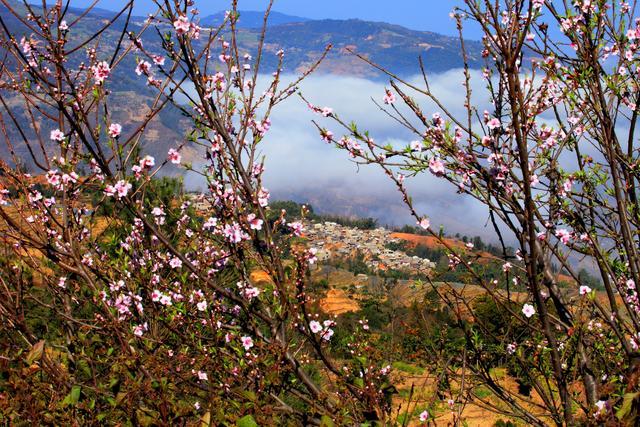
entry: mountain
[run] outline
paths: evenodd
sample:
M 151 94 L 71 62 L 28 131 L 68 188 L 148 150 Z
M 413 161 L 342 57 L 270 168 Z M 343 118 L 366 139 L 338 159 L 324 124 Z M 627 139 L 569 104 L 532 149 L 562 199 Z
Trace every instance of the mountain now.
M 332 44 L 333 48 L 320 68 L 318 72 L 372 78 L 379 78 L 384 75 L 350 52 L 356 52 L 394 73 L 405 76 L 419 72 L 419 63 L 418 58 L 422 58 L 427 72 L 440 72 L 463 66 L 460 43 L 457 38 L 426 31 L 416 31 L 397 25 L 380 22 L 370 22 L 357 19 L 341 20 L 326 19 L 314 20 L 272 12 L 269 18 L 269 25 L 266 36 L 266 51 L 274 53 L 281 49 L 285 51 L 284 65 L 287 72 L 302 72 L 315 62 L 322 54 L 328 44 Z M 239 41 L 240 47 L 252 53 L 256 51 L 263 24 L 263 12 L 240 11 L 239 25 L 240 31 Z M 471 67 L 479 69 L 482 65 L 481 51 L 483 47 L 479 41 L 465 41 Z M 202 18 L 200 24 L 206 27 L 219 25 L 224 18 L 224 11 Z M 277 60 L 272 54 L 264 58 L 266 69 L 274 69 L 277 65 Z
M 463 65 L 458 39 L 430 32 L 411 30 L 398 25 L 358 20 L 312 20 L 273 12 L 267 32 L 261 73 L 269 73 L 275 70 L 278 60 L 276 53 L 281 49 L 285 50 L 284 63 L 285 72 L 303 72 L 320 57 L 329 43 L 333 48 L 318 72 L 372 78 L 376 79 L 385 76 L 348 51 L 355 51 L 402 77 L 418 72 L 418 58 L 422 57 L 427 72 L 439 72 Z M 111 114 L 125 127 L 134 127 L 154 101 L 155 91 L 146 86 L 146 80 L 135 75 L 136 55 L 129 55 L 118 66 L 109 80 L 108 87 L 118 99 Z M 175 107 L 168 107 L 148 127 L 141 144 L 143 151 L 158 157 L 165 156 L 168 147 L 183 139 L 189 124 Z M 116 13 L 102 9 L 94 9 L 86 13 L 83 9 L 69 8 L 66 21 L 73 24 L 69 34 L 71 47 L 85 40 L 113 18 Z M 247 52 L 255 57 L 261 33 L 262 12 L 241 12 L 238 44 L 241 54 Z M 101 33 L 98 57 L 107 59 L 112 55 L 125 23 L 125 16 L 120 16 L 111 28 Z M 19 40 L 23 36 L 28 36 L 30 31 L 8 11 L 7 5 L 0 7 L 0 16 L 11 34 Z M 35 133 L 31 129 L 29 116 L 15 99 L 6 99 L 19 122 L 25 125 L 27 139 L 35 138 Z M 6 130 L 15 143 L 15 153 L 24 158 L 26 167 L 34 163 L 15 128 L 9 123 Z M 140 35 L 146 49 L 153 53 L 162 53 L 160 38 L 155 31 L 147 31 Z M 481 66 L 481 44 L 476 41 L 466 41 L 471 67 Z M 225 15 L 221 12 L 204 18 L 199 23 L 204 26 L 216 24 Z M 145 17 L 132 17 L 129 30 L 137 33 L 141 31 Z M 86 59 L 84 48 L 68 59 L 71 65 L 76 66 Z M 9 1 L 9 5 L 23 16 L 28 13 L 22 2 Z M 0 143 L 0 158 L 9 161 L 6 145 Z M 204 36 L 194 45 L 201 48 L 208 37 Z M 33 5 L 34 13 L 40 12 L 39 6 Z M 78 23 L 74 23 L 80 15 L 85 15 Z
M 414 74 L 419 71 L 418 57 L 422 57 L 426 70 L 432 72 L 440 72 L 463 66 L 459 39 L 431 32 L 411 30 L 401 26 L 379 22 L 371 22 L 354 19 L 349 20 L 313 20 L 274 26 L 268 29 L 267 40 L 271 49 L 282 48 L 286 51 L 285 65 L 295 70 L 300 71 L 313 62 L 323 51 L 327 44 L 333 44 L 333 49 L 320 71 L 326 72 L 376 78 L 380 73 L 348 51 L 355 51 L 383 67 L 403 76 Z M 471 67 L 479 69 L 482 65 L 481 51 L 483 47 L 479 41 L 465 41 Z
M 238 28 L 249 29 L 258 29 L 262 28 L 264 20 L 264 12 L 256 11 L 240 11 L 239 13 Z M 274 11 L 271 11 L 268 22 L 269 26 L 274 26 L 292 23 L 305 22 L 310 19 L 301 17 L 289 15 Z M 226 13 L 222 11 L 208 16 L 201 18 L 200 25 L 204 27 L 214 27 L 220 25 L 223 21 Z
M 263 72 L 273 72 L 278 62 L 275 53 L 281 49 L 285 50 L 284 65 L 286 72 L 300 72 L 305 70 L 319 58 L 328 44 L 332 44 L 333 48 L 318 72 L 371 78 L 375 79 L 385 76 L 349 52 L 354 51 L 400 76 L 409 76 L 419 72 L 418 58 L 422 58 L 426 72 L 440 72 L 463 66 L 459 38 L 426 31 L 418 31 L 382 22 L 372 22 L 355 19 L 345 20 L 313 20 L 272 11 L 269 20 L 265 49 L 268 54 L 263 57 Z M 241 52 L 247 52 L 255 56 L 260 38 L 264 12 L 240 11 L 238 42 Z M 102 9 L 92 9 L 71 32 L 79 37 L 102 27 L 115 13 Z M 465 40 L 470 66 L 479 69 L 483 64 L 481 56 L 482 46 L 479 41 Z M 103 42 L 107 39 L 115 43 L 126 18 L 122 15 L 110 30 L 104 32 L 101 38 Z M 156 31 L 147 31 L 141 36 L 146 47 L 154 49 L 160 54 L 160 44 Z M 211 27 L 221 23 L 224 18 L 224 11 L 201 18 L 200 26 Z M 0 7 L 0 16 L 18 27 L 13 34 L 22 35 L 25 30 L 14 20 L 9 18 L 9 14 L 5 7 Z M 133 17 L 130 29 L 137 33 L 142 27 L 146 17 Z M 67 21 L 71 22 L 82 13 L 81 9 L 69 8 Z M 10 3 L 18 10 L 26 12 L 16 1 Z M 201 37 L 200 44 L 205 43 L 206 37 Z

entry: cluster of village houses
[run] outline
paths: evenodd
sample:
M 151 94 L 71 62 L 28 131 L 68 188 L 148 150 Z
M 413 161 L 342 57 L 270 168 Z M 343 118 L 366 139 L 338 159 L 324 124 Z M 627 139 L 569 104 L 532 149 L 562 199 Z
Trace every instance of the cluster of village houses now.
M 404 252 L 387 248 L 387 244 L 399 241 L 391 236 L 392 232 L 384 228 L 367 230 L 343 226 L 333 222 L 305 223 L 305 233 L 310 245 L 318 250 L 316 255 L 319 261 L 325 261 L 331 258 L 346 258 L 355 256 L 358 252 L 362 254 L 368 267 L 373 269 L 386 270 L 390 269 L 397 270 L 408 270 L 425 273 L 435 268 L 435 264 L 430 260 L 408 255 Z
M 390 249 L 386 246 L 390 243 L 396 243 L 400 241 L 392 236 L 393 232 L 382 227 L 375 229 L 362 229 L 345 226 L 332 222 L 314 222 L 304 221 L 304 235 L 308 240 L 309 246 L 317 248 L 317 258 L 320 262 L 335 258 L 348 258 L 356 256 L 358 253 L 362 254 L 368 267 L 374 270 L 390 270 L 410 271 L 420 273 L 427 273 L 436 267 L 432 261 L 416 256 L 411 256 L 402 251 Z M 196 210 L 207 211 L 209 207 L 207 200 L 195 197 L 191 200 Z

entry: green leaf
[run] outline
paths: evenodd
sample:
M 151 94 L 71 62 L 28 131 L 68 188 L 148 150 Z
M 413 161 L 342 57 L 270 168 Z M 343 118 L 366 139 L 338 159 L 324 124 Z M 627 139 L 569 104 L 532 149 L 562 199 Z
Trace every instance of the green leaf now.
M 633 402 L 640 394 L 640 392 L 636 392 L 634 393 L 626 393 L 624 396 L 623 403 L 619 410 L 618 410 L 616 414 L 619 419 L 623 419 L 627 417 L 630 413 L 632 408 Z
M 248 400 L 254 402 L 257 400 L 256 394 L 254 392 L 245 390 L 245 391 L 242 392 L 242 395 Z
M 32 365 L 36 361 L 40 360 L 43 354 L 45 342 L 46 341 L 42 340 L 35 344 L 29 352 L 26 357 L 26 361 L 28 365 Z
M 63 407 L 64 406 L 74 405 L 77 404 L 80 398 L 81 390 L 81 386 L 77 385 L 72 387 L 71 391 L 65 398 L 62 403 Z
M 159 414 L 154 411 L 149 410 L 145 408 L 140 408 L 136 410 L 136 416 L 138 421 L 141 426 L 145 427 L 154 425 L 158 425 Z
M 329 416 L 325 415 L 324 414 L 321 418 L 320 423 L 320 427 L 334 427 L 334 425 L 335 425 L 333 421 Z
M 83 375 L 87 377 L 91 377 L 91 371 L 89 365 L 87 361 L 83 359 L 79 359 L 76 364 L 77 370 L 78 370 L 83 373 Z
M 247 415 L 237 421 L 237 427 L 259 427 L 252 415 Z

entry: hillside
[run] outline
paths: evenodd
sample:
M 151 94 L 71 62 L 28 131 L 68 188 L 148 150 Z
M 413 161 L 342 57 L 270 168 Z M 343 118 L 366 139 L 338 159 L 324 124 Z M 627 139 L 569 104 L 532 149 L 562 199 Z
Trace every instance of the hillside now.
M 264 12 L 258 11 L 240 11 L 240 17 L 237 24 L 239 28 L 252 29 L 261 28 L 264 21 Z M 270 15 L 268 24 L 272 26 L 292 23 L 309 21 L 308 18 L 284 14 L 273 10 Z M 225 16 L 225 12 L 221 11 L 202 18 L 199 24 L 205 27 L 212 27 L 219 26 L 223 21 Z
M 462 65 L 457 39 L 430 32 L 417 31 L 386 23 L 355 20 L 310 20 L 274 12 L 267 32 L 264 58 L 262 69 L 265 73 L 273 71 L 277 65 L 277 50 L 285 50 L 284 72 L 302 72 L 319 58 L 328 44 L 334 46 L 318 72 L 373 78 L 382 77 L 380 73 L 348 51 L 353 50 L 400 75 L 414 74 L 418 69 L 418 57 L 422 57 L 427 71 L 438 72 Z M 135 55 L 129 55 L 114 71 L 107 88 L 113 92 L 112 115 L 122 124 L 125 131 L 137 127 L 154 100 L 155 92 L 146 85 L 146 80 L 135 75 Z M 187 125 L 176 108 L 169 106 L 148 125 L 140 145 L 143 153 L 163 157 L 171 146 L 184 139 Z M 241 12 L 238 40 L 240 51 L 256 54 L 261 30 L 262 16 L 261 12 Z M 73 25 L 69 34 L 71 46 L 87 39 L 97 28 L 101 28 L 115 16 L 114 12 L 102 9 L 94 9 Z M 112 27 L 101 34 L 99 56 L 107 58 L 112 54 L 126 20 L 122 15 Z M 25 129 L 26 137 L 32 139 L 37 136 L 30 124 L 29 116 L 16 99 L 6 96 L 7 103 L 17 114 L 17 120 Z M 18 39 L 29 34 L 29 30 L 11 14 L 6 7 L 1 7 L 0 16 L 7 27 Z M 154 32 L 148 30 L 140 36 L 146 49 L 151 52 L 162 52 L 160 41 Z M 30 156 L 24 144 L 15 143 L 14 150 L 17 157 L 29 169 L 36 162 Z M 479 66 L 480 43 L 471 41 L 466 44 L 474 66 Z M 206 26 L 218 24 L 224 16 L 222 12 L 202 18 L 201 24 Z M 73 22 L 83 13 L 83 9 L 69 8 L 66 15 L 67 22 Z M 141 31 L 145 17 L 133 17 L 129 28 L 135 32 Z M 21 141 L 20 133 L 9 121 L 7 131 L 12 141 Z M 68 59 L 71 64 L 79 64 L 86 58 L 82 49 Z M 26 8 L 14 0 L 10 5 L 23 16 L 27 14 Z M 0 158 L 10 161 L 8 149 L 4 144 L 0 152 Z M 187 149 L 183 154 L 185 161 L 193 160 L 194 150 Z M 199 44 L 203 43 L 206 37 L 201 37 Z M 51 129 L 44 129 L 45 134 Z M 41 10 L 34 6 L 36 12 Z
M 273 12 L 269 19 L 269 28 L 266 35 L 266 50 L 274 53 L 281 49 L 285 51 L 284 67 L 289 71 L 301 70 L 318 58 L 329 43 L 334 46 L 321 72 L 352 75 L 376 78 L 381 75 L 345 49 L 350 49 L 355 51 L 397 74 L 407 76 L 419 72 L 418 58 L 422 57 L 427 72 L 439 72 L 463 66 L 458 38 L 425 31 L 419 31 L 388 23 L 363 21 L 358 19 L 340 20 L 329 19 L 315 20 Z M 239 32 L 238 39 L 239 49 L 255 56 L 264 16 L 261 12 L 241 11 L 238 23 Z M 115 15 L 113 11 L 95 8 L 74 26 L 72 33 L 81 34 L 102 26 Z M 482 64 L 480 53 L 482 49 L 479 41 L 466 40 L 465 44 L 472 68 L 480 68 Z M 104 32 L 102 39 L 107 45 L 117 37 L 125 22 L 122 15 L 112 28 Z M 0 15 L 17 36 L 26 33 L 11 16 L 4 6 L 0 11 Z M 200 19 L 200 25 L 205 28 L 214 27 L 223 21 L 224 11 Z M 148 31 L 141 36 L 146 48 L 160 47 L 155 32 Z M 131 29 L 135 32 L 141 28 L 147 17 L 131 17 Z M 271 72 L 277 62 L 273 55 L 265 55 L 265 72 Z M 83 13 L 83 9 L 69 8 L 67 18 L 69 22 Z M 26 15 L 25 8 L 13 0 L 12 7 Z M 200 44 L 207 38 L 202 36 Z M 131 82 L 129 77 L 124 82 Z M 36 4 L 34 10 L 39 10 Z

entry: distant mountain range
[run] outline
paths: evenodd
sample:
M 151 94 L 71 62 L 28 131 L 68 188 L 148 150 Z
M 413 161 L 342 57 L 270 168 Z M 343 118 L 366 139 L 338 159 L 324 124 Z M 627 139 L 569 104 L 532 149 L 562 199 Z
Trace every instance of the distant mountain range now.
M 372 22 L 355 19 L 343 20 L 324 19 L 319 21 L 272 11 L 269 18 L 269 26 L 266 37 L 266 51 L 274 53 L 283 48 L 286 54 L 284 61 L 285 71 L 300 72 L 318 59 L 328 44 L 332 44 L 333 48 L 319 72 L 380 79 L 380 73 L 348 51 L 354 51 L 397 74 L 404 76 L 415 74 L 419 71 L 418 58 L 422 57 L 427 72 L 440 72 L 463 66 L 460 43 L 457 38 L 426 31 L 418 31 L 382 22 Z M 264 18 L 263 12 L 251 11 L 241 11 L 238 23 L 239 31 L 238 41 L 241 50 L 255 54 Z M 116 13 L 112 11 L 95 8 L 73 29 L 75 33 L 87 33 L 100 27 Z M 482 67 L 481 42 L 467 40 L 465 43 L 471 68 Z M 224 11 L 200 18 L 200 25 L 208 28 L 220 25 L 224 19 Z M 125 21 L 123 15 L 111 30 L 105 32 L 102 39 L 116 38 Z M 149 31 L 141 37 L 147 46 L 160 46 L 156 32 Z M 264 60 L 265 71 L 270 73 L 277 64 L 276 55 L 265 55 Z M 76 8 L 69 8 L 67 21 L 71 22 L 85 10 Z M 134 31 L 141 29 L 146 17 L 139 16 L 132 19 Z M 11 19 L 6 8 L 0 4 L 0 15 L 10 23 L 16 24 L 15 20 Z M 13 1 L 16 9 L 24 11 L 24 7 L 19 2 Z M 20 28 L 16 28 L 16 35 L 25 32 Z M 38 4 L 34 2 L 34 8 L 38 9 Z
M 422 57 L 427 72 L 440 72 L 463 65 L 458 39 L 430 32 L 411 30 L 398 25 L 357 20 L 314 20 L 272 12 L 267 32 L 262 71 L 270 74 L 277 66 L 277 50 L 285 50 L 284 64 L 285 72 L 300 72 L 305 70 L 319 58 L 328 44 L 332 44 L 333 48 L 318 72 L 377 79 L 383 76 L 375 69 L 349 52 L 353 50 L 399 75 L 407 76 L 418 72 L 418 57 Z M 134 126 L 137 119 L 144 115 L 145 106 L 151 105 L 155 92 L 146 87 L 146 81 L 132 72 L 136 65 L 134 55 L 129 55 L 118 67 L 109 81 L 109 87 L 117 100 L 111 115 L 125 126 Z M 184 120 L 176 108 L 169 107 L 148 127 L 142 145 L 143 151 L 156 156 L 165 156 L 167 146 L 183 139 L 188 121 Z M 240 51 L 255 55 L 259 41 L 263 19 L 263 12 L 240 12 L 238 41 Z M 115 12 L 103 9 L 93 9 L 70 29 L 70 46 L 92 34 L 115 16 Z M 110 29 L 101 33 L 99 57 L 108 58 L 113 51 L 126 20 L 122 15 Z M 16 39 L 29 35 L 27 29 L 8 10 L 4 5 L 0 5 L 0 17 Z M 146 31 L 141 37 L 147 51 L 162 54 L 161 42 L 156 31 Z M 481 44 L 476 41 L 465 41 L 471 67 L 481 67 Z M 28 114 L 22 110 L 17 99 L 8 99 L 18 120 L 25 124 L 29 123 Z M 200 18 L 200 24 L 206 27 L 219 25 L 224 17 L 224 12 Z M 147 17 L 133 17 L 129 30 L 140 32 Z M 70 7 L 66 20 L 70 23 L 86 11 Z M 74 57 L 70 58 L 70 65 L 85 60 L 85 52 L 82 48 Z M 14 1 L 10 5 L 25 16 L 28 12 L 22 3 Z M 15 148 L 17 153 L 29 158 L 26 148 L 18 144 Z M 0 158 L 9 160 L 3 143 L 0 147 Z M 8 132 L 20 142 L 18 132 L 9 126 Z M 28 133 L 26 137 L 34 137 L 35 133 Z M 35 11 L 41 10 L 34 4 Z M 201 44 L 207 37 L 201 37 Z
M 284 65 L 288 71 L 302 72 L 321 55 L 328 44 L 332 44 L 333 48 L 319 72 L 373 78 L 378 78 L 382 76 L 379 72 L 354 55 L 349 50 L 357 52 L 390 71 L 405 76 L 419 72 L 418 58 L 422 57 L 426 70 L 430 72 L 440 72 L 463 66 L 460 43 L 457 38 L 426 31 L 416 31 L 397 25 L 380 22 L 363 21 L 358 19 L 340 20 L 327 19 L 315 20 L 273 12 L 269 18 L 269 25 L 266 37 L 266 49 L 274 53 L 281 48 L 286 52 Z M 263 12 L 241 11 L 239 21 L 241 47 L 250 51 L 255 51 L 264 20 Z M 465 41 L 471 68 L 480 68 L 482 46 L 479 41 Z M 219 26 L 224 18 L 224 11 L 202 18 L 200 22 L 202 26 Z M 266 57 L 265 62 L 266 67 L 276 67 L 275 58 Z
M 380 73 L 347 50 L 351 50 L 361 54 L 390 71 L 404 76 L 418 73 L 418 58 L 422 57 L 427 71 L 439 72 L 463 66 L 460 43 L 457 38 L 426 31 L 416 31 L 397 25 L 380 22 L 372 22 L 355 19 L 343 20 L 324 19 L 315 20 L 273 12 L 269 16 L 269 27 L 267 33 L 267 50 L 275 52 L 282 48 L 286 52 L 285 65 L 289 71 L 302 71 L 321 55 L 327 45 L 331 43 L 334 47 L 321 68 L 320 72 L 373 78 L 380 77 Z M 264 12 L 242 11 L 237 26 L 242 29 L 241 46 L 250 50 L 255 49 L 264 20 Z M 469 56 L 471 66 L 478 69 L 481 65 L 481 44 L 476 41 L 465 41 Z M 209 27 L 219 25 L 224 21 L 224 11 L 200 19 L 201 26 Z M 266 66 L 275 66 L 275 60 L 267 57 Z
M 257 29 L 262 28 L 264 21 L 264 12 L 254 11 L 242 11 L 238 20 L 238 27 L 246 29 Z M 269 16 L 268 22 L 269 26 L 273 26 L 294 23 L 306 22 L 311 19 L 289 15 L 274 11 L 272 11 Z M 225 12 L 222 11 L 205 17 L 200 20 L 200 25 L 206 27 L 211 27 L 218 26 L 223 23 L 225 16 Z

